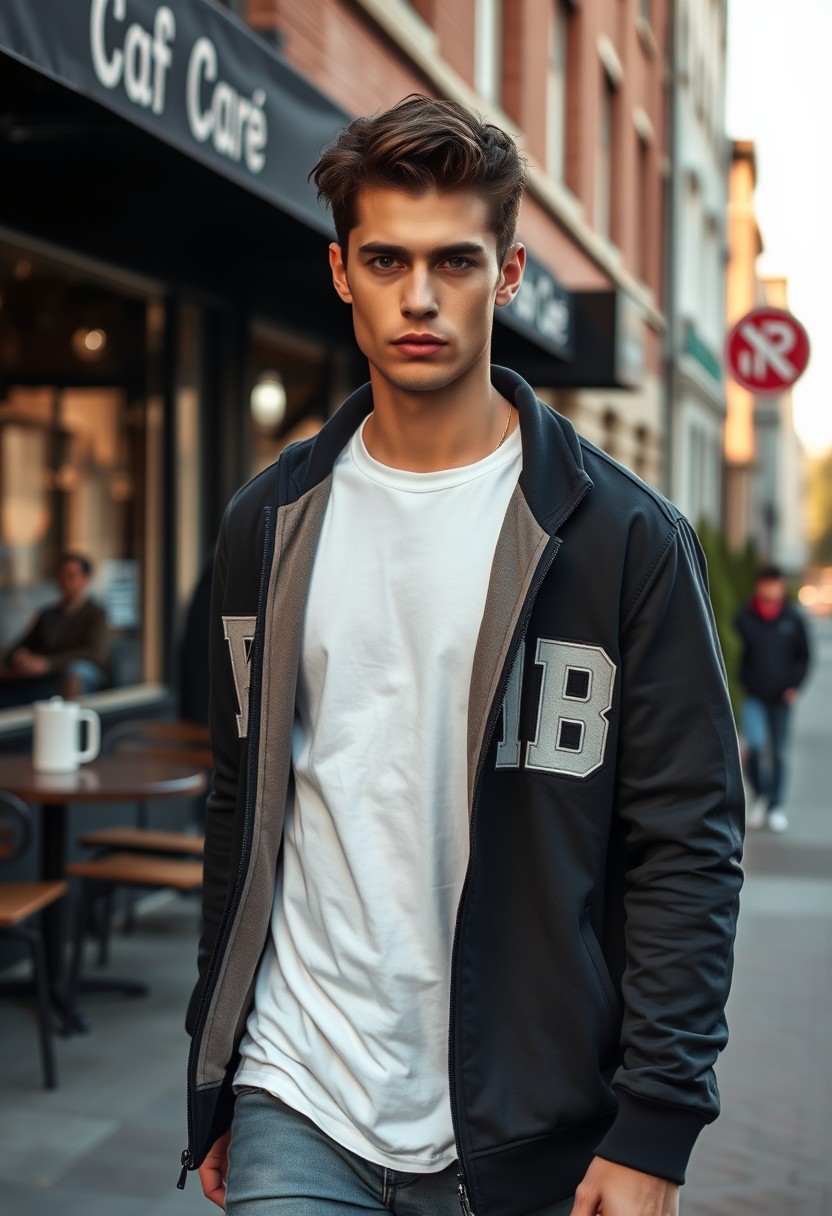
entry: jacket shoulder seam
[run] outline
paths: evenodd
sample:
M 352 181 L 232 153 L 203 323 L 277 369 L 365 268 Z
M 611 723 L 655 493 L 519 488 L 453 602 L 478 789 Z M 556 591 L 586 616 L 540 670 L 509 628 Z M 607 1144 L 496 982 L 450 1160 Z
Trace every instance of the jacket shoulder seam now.
M 622 619 L 622 628 L 626 628 L 631 616 L 648 588 L 665 557 L 669 548 L 677 536 L 681 521 L 677 518 L 667 534 L 654 560 L 625 610 Z
M 602 461 L 612 470 L 619 474 L 653 502 L 670 522 L 677 522 L 680 512 L 660 492 L 637 476 L 634 472 L 618 462 L 602 449 L 596 446 L 584 436 L 579 436 L 580 445 L 586 452 Z

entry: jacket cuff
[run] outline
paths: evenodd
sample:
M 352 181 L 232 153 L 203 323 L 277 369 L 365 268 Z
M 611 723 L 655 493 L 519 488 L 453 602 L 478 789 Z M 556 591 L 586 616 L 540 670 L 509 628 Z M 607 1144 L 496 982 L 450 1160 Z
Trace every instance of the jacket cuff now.
M 697 1137 L 709 1118 L 702 1111 L 645 1100 L 619 1088 L 616 1092 L 618 1111 L 612 1126 L 596 1148 L 596 1155 L 616 1163 L 682 1185 L 685 1180 L 685 1171 Z

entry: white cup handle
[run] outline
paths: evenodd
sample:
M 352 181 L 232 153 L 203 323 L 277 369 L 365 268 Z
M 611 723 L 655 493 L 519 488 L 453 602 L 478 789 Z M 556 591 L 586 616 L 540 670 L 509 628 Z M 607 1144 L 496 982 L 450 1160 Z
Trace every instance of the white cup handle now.
M 86 721 L 88 725 L 88 746 L 79 753 L 78 759 L 81 764 L 95 759 L 99 752 L 101 735 L 99 715 L 92 709 L 81 709 L 79 713 L 79 721 Z

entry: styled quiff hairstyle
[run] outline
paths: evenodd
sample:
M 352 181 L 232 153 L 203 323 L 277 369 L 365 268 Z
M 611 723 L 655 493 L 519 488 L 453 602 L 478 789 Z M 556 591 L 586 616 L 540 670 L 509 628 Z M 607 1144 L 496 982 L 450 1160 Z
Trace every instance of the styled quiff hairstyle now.
M 520 200 L 525 184 L 525 165 L 511 136 L 455 102 L 411 95 L 387 111 L 354 120 L 341 131 L 334 145 L 324 152 L 310 175 L 318 189 L 318 198 L 330 207 L 339 243 L 346 261 L 349 231 L 357 224 L 356 204 L 360 189 L 370 186 L 391 187 L 418 195 L 430 190 L 474 190 L 489 201 L 490 225 L 497 239 L 497 256 L 500 267 L 515 237 Z

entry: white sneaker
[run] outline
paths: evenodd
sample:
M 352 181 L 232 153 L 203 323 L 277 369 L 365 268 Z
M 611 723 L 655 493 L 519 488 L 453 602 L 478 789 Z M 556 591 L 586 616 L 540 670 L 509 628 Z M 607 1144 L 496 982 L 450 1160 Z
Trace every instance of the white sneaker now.
M 763 796 L 756 796 L 751 803 L 747 818 L 747 827 L 751 830 L 760 830 L 766 825 L 768 804 L 768 800 Z
M 771 831 L 779 834 L 784 832 L 788 829 L 789 823 L 787 816 L 781 810 L 773 810 L 768 817 L 768 826 Z

